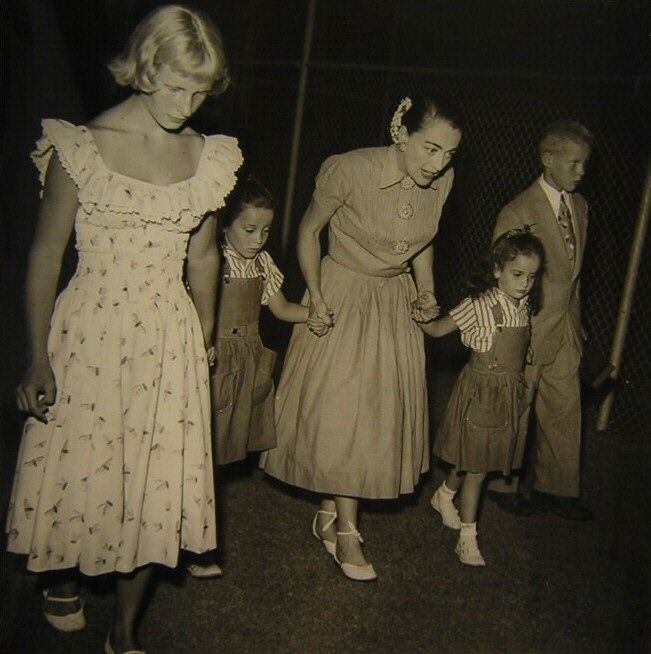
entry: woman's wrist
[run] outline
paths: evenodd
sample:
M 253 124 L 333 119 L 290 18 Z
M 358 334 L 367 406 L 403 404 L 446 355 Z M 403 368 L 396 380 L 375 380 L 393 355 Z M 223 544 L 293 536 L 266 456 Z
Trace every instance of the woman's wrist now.
M 33 352 L 29 353 L 27 358 L 29 365 L 34 366 L 45 365 L 49 365 L 49 357 L 47 351 L 44 349 L 37 352 Z
M 310 289 L 310 302 L 313 306 L 314 305 L 321 303 L 325 303 L 323 297 L 320 292 L 314 292 Z

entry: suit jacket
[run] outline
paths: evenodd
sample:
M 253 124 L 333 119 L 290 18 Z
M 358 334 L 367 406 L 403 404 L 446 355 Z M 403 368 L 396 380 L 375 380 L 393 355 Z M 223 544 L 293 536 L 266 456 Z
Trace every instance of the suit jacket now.
M 532 363 L 547 364 L 553 361 L 562 343 L 567 342 L 580 356 L 582 349 L 580 295 L 580 282 L 579 278 L 585 247 L 587 228 L 587 203 L 579 193 L 571 193 L 572 210 L 576 242 L 574 261 L 569 260 L 563 235 L 550 203 L 538 180 L 501 210 L 498 216 L 494 233 L 494 238 L 511 229 L 517 229 L 529 225 L 532 231 L 543 243 L 546 256 L 546 270 L 543 280 L 543 306 L 539 313 L 532 318 L 532 328 L 531 347 L 533 355 Z

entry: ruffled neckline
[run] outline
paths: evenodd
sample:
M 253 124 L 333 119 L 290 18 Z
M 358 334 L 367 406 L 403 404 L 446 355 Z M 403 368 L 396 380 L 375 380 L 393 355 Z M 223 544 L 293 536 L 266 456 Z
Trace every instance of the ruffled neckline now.
M 203 141 L 201 153 L 194 173 L 190 177 L 173 182 L 165 184 L 150 182 L 113 170 L 106 163 L 91 129 L 84 125 L 77 127 L 87 136 L 89 145 L 93 151 L 97 159 L 98 164 L 102 167 L 104 172 L 108 175 L 121 178 L 127 182 L 141 184 L 148 187 L 161 188 L 172 188 L 179 185 L 190 183 L 199 176 L 202 169 L 208 148 L 208 139 L 204 134 L 199 134 Z
M 203 136 L 204 142 L 194 175 L 168 184 L 156 184 L 111 170 L 104 161 L 90 129 L 84 125 L 76 126 L 62 119 L 43 119 L 43 134 L 31 156 L 39 171 L 43 185 L 50 158 L 54 152 L 62 165 L 79 190 L 79 202 L 89 221 L 97 224 L 119 227 L 136 226 L 138 220 L 155 223 L 176 224 L 185 229 L 195 227 L 205 214 L 216 211 L 224 206 L 226 197 L 236 184 L 236 172 L 242 164 L 243 158 L 236 138 L 224 135 Z

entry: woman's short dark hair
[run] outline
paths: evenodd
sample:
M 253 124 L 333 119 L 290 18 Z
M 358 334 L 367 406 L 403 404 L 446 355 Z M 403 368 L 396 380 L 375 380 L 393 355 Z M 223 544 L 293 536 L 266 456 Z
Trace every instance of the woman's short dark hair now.
M 425 127 L 434 120 L 443 120 L 459 131 L 463 131 L 464 125 L 464 119 L 461 110 L 450 100 L 441 96 L 413 96 L 411 108 L 404 113 L 402 117 L 402 123 L 407 129 L 409 133 L 415 132 Z

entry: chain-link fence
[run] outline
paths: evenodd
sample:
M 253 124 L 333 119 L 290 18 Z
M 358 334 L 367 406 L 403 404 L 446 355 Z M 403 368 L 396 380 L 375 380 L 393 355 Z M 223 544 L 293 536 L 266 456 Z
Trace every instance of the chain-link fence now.
M 498 210 L 540 174 L 536 143 L 544 125 L 560 117 L 580 120 L 597 136 L 589 169 L 580 191 L 590 200 L 589 241 L 582 277 L 584 324 L 593 348 L 607 356 L 610 352 L 651 142 L 650 79 L 548 74 L 516 75 L 425 66 L 406 67 L 400 52 L 401 32 L 390 24 L 402 2 L 379 2 L 388 26 L 383 45 L 384 64 L 369 64 L 369 52 L 355 41 L 354 15 L 339 15 L 339 32 L 331 23 L 335 19 L 329 3 L 318 3 L 303 119 L 289 243 L 285 257 L 280 249 L 278 227 L 273 246 L 288 274 L 288 287 L 298 293 L 302 287 L 294 256 L 295 228 L 308 203 L 319 164 L 330 154 L 389 142 L 388 125 L 396 104 L 403 95 L 432 92 L 450 97 L 463 109 L 467 123 L 462 150 L 456 162 L 456 184 L 447 205 L 436 242 L 438 298 L 446 308 L 459 299 L 460 284 L 488 244 Z M 293 62 L 264 59 L 264 46 L 255 41 L 258 34 L 249 35 L 236 52 L 236 87 L 230 98 L 233 127 L 242 142 L 250 166 L 273 187 L 281 200 L 286 187 L 298 87 L 300 51 L 286 52 Z M 643 256 L 610 427 L 634 434 L 651 433 L 645 409 L 650 394 L 649 367 L 651 307 L 651 271 L 648 257 Z M 303 3 L 291 29 L 298 30 L 307 13 Z M 346 43 L 344 54 L 336 46 Z

